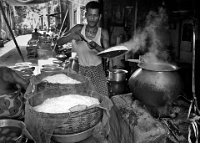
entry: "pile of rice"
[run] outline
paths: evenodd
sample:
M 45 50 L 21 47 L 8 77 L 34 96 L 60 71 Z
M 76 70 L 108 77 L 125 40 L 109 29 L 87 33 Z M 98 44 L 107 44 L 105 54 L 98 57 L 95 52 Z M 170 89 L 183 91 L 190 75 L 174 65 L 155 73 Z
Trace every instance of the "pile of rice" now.
M 42 80 L 42 81 L 46 81 L 50 83 L 54 83 L 55 85 L 55 83 L 64 84 L 80 84 L 81 82 L 72 78 L 67 76 L 68 75 L 62 74 L 55 74 L 57 75 L 48 76 L 43 79 Z
M 51 113 L 67 113 L 71 111 L 70 109 L 74 107 L 80 107 L 78 110 L 83 110 L 83 108 L 81 107 L 86 107 L 85 108 L 93 105 L 97 105 L 100 104 L 99 100 L 95 98 L 87 96 L 84 96 L 76 94 L 68 94 L 70 95 L 65 95 L 58 97 L 51 98 L 47 99 L 41 104 L 34 107 L 34 110 L 38 112 Z M 80 104 L 81 106 L 79 106 Z M 77 108 L 76 110 L 77 111 Z

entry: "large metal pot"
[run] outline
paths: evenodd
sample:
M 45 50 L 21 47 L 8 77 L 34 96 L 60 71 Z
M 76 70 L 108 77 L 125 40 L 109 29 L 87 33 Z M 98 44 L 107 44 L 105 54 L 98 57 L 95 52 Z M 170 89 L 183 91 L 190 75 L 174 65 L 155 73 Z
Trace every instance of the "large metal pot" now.
M 133 94 L 133 96 L 142 102 L 146 105 L 152 106 L 155 107 L 164 107 L 168 104 L 174 101 L 180 94 L 182 90 L 182 84 L 181 79 L 178 73 L 178 67 L 174 65 L 170 64 L 158 63 L 142 63 L 138 64 L 140 68 L 135 71 L 131 76 L 129 80 L 129 87 Z

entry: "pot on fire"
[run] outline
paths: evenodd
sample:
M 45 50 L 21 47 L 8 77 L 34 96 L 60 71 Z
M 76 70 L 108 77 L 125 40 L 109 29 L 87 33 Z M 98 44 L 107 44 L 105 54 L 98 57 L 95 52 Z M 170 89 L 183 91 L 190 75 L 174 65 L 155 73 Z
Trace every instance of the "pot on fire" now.
M 129 80 L 129 87 L 133 94 L 133 96 L 139 100 L 146 105 L 153 107 L 164 107 L 168 104 L 172 103 L 181 93 L 182 89 L 182 84 L 181 79 L 178 72 L 178 67 L 174 65 L 165 63 L 139 63 L 138 65 L 139 67 L 131 76 Z

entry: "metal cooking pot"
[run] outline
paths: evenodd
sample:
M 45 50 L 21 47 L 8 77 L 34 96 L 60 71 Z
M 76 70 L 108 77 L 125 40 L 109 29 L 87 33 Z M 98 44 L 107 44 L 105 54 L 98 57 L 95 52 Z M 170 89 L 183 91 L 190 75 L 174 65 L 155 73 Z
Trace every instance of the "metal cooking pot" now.
M 127 81 L 115 82 L 117 81 L 108 81 L 108 88 L 110 97 L 116 95 L 120 94 L 124 94 L 126 90 L 127 85 Z
M 121 69 L 115 69 L 111 71 L 108 71 L 108 80 L 110 81 L 114 81 L 119 82 L 127 80 L 126 79 L 126 74 L 129 72 L 127 70 Z
M 140 68 L 135 71 L 131 76 L 129 80 L 129 87 L 132 92 L 134 97 L 135 97 L 142 102 L 147 105 L 155 107 L 163 107 L 172 102 L 179 96 L 182 90 L 182 84 L 181 79 L 178 73 L 178 67 L 174 65 L 170 64 L 160 63 L 139 63 L 138 65 Z

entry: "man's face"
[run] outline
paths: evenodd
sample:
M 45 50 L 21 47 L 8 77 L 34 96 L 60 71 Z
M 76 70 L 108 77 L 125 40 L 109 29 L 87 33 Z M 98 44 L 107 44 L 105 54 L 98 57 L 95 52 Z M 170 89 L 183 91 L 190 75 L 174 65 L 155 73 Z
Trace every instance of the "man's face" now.
M 88 24 L 90 27 L 94 27 L 98 24 L 100 16 L 99 11 L 98 9 L 88 9 L 86 13 L 86 17 Z

